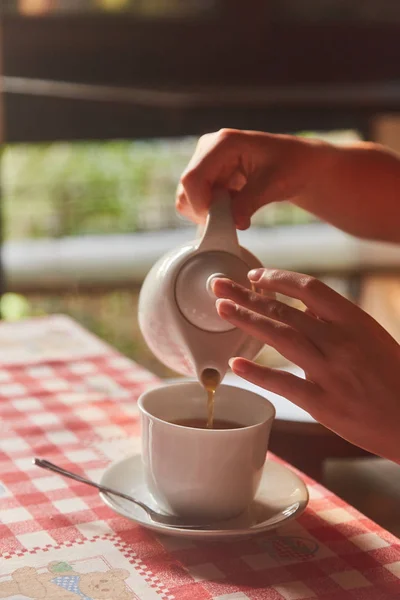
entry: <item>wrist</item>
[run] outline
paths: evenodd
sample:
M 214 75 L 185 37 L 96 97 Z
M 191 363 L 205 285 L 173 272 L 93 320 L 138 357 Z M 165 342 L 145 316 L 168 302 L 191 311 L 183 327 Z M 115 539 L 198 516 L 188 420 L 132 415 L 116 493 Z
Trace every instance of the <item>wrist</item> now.
M 308 147 L 309 160 L 312 166 L 314 176 L 313 177 L 311 183 L 313 183 L 319 188 L 322 183 L 325 187 L 327 184 L 327 179 L 331 178 L 339 163 L 340 162 L 343 149 L 342 148 L 330 143 L 318 140 L 308 140 Z
M 341 157 L 342 148 L 323 141 L 311 139 L 300 139 L 301 146 L 300 150 L 303 155 L 300 161 L 303 172 L 302 177 L 303 185 L 294 203 L 313 213 L 320 207 L 322 199 L 326 196 L 327 190 L 332 190 L 335 186 L 335 177 Z

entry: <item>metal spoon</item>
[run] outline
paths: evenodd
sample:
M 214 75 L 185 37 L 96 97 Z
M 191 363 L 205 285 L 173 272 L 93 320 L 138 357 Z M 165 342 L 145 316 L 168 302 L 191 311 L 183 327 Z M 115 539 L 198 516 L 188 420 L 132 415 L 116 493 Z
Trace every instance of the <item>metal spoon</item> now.
M 159 513 L 144 503 L 124 493 L 97 483 L 82 476 L 62 468 L 44 459 L 34 458 L 33 463 L 37 466 L 57 473 L 61 475 L 96 488 L 106 494 L 111 494 L 120 497 L 133 503 L 139 506 L 146 512 L 153 522 L 171 527 L 183 529 L 206 530 L 214 529 L 216 527 L 208 524 L 191 524 L 174 515 Z

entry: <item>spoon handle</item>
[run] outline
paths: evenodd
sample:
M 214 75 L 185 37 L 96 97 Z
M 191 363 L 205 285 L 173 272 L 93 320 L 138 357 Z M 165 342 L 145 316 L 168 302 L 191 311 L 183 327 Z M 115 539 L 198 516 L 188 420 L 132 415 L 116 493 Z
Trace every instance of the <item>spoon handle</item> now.
M 197 530 L 210 529 L 209 525 L 192 524 L 183 522 L 180 518 L 173 515 L 162 514 L 157 512 L 142 502 L 128 495 L 103 485 L 99 484 L 76 473 L 67 470 L 44 459 L 34 458 L 33 463 L 39 467 L 59 474 L 63 476 L 93 487 L 104 493 L 111 494 L 122 498 L 135 504 L 144 510 L 153 522 L 183 529 L 193 529 Z
M 61 475 L 82 483 L 86 484 L 95 488 L 102 492 L 112 494 L 135 503 L 143 508 L 147 511 L 147 507 L 139 501 L 136 500 L 132 497 L 123 493 L 103 485 L 99 484 L 80 475 L 67 470 L 44 459 L 34 458 L 33 463 L 37 466 L 57 473 Z

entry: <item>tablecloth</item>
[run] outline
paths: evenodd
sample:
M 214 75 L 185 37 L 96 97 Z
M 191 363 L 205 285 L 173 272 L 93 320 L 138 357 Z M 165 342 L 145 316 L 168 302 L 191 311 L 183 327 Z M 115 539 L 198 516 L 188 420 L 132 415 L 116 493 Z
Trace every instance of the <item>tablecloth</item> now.
M 299 518 L 271 532 L 244 541 L 202 542 L 157 535 L 112 512 L 101 500 L 96 490 L 40 469 L 32 464 L 32 456 L 40 456 L 98 481 L 110 461 L 139 452 L 139 424 L 136 400 L 141 392 L 156 382 L 155 377 L 88 333 L 75 322 L 64 316 L 53 316 L 0 326 L 0 597 L 15 600 L 42 598 L 53 600 L 181 600 L 185 599 L 200 600 L 304 600 L 314 598 L 326 600 L 391 600 L 400 597 L 400 541 L 323 487 L 303 475 L 310 492 L 310 505 Z M 268 460 L 280 460 L 270 455 Z

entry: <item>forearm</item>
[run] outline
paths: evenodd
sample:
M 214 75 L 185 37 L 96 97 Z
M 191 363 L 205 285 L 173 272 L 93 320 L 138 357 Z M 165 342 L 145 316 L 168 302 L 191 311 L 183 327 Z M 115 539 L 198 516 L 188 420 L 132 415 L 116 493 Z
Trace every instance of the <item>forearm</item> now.
M 325 167 L 302 195 L 295 199 L 295 203 L 325 221 L 343 230 L 360 237 L 400 243 L 400 158 L 383 147 L 373 144 L 362 143 L 346 148 L 332 148 L 331 159 L 325 162 Z

